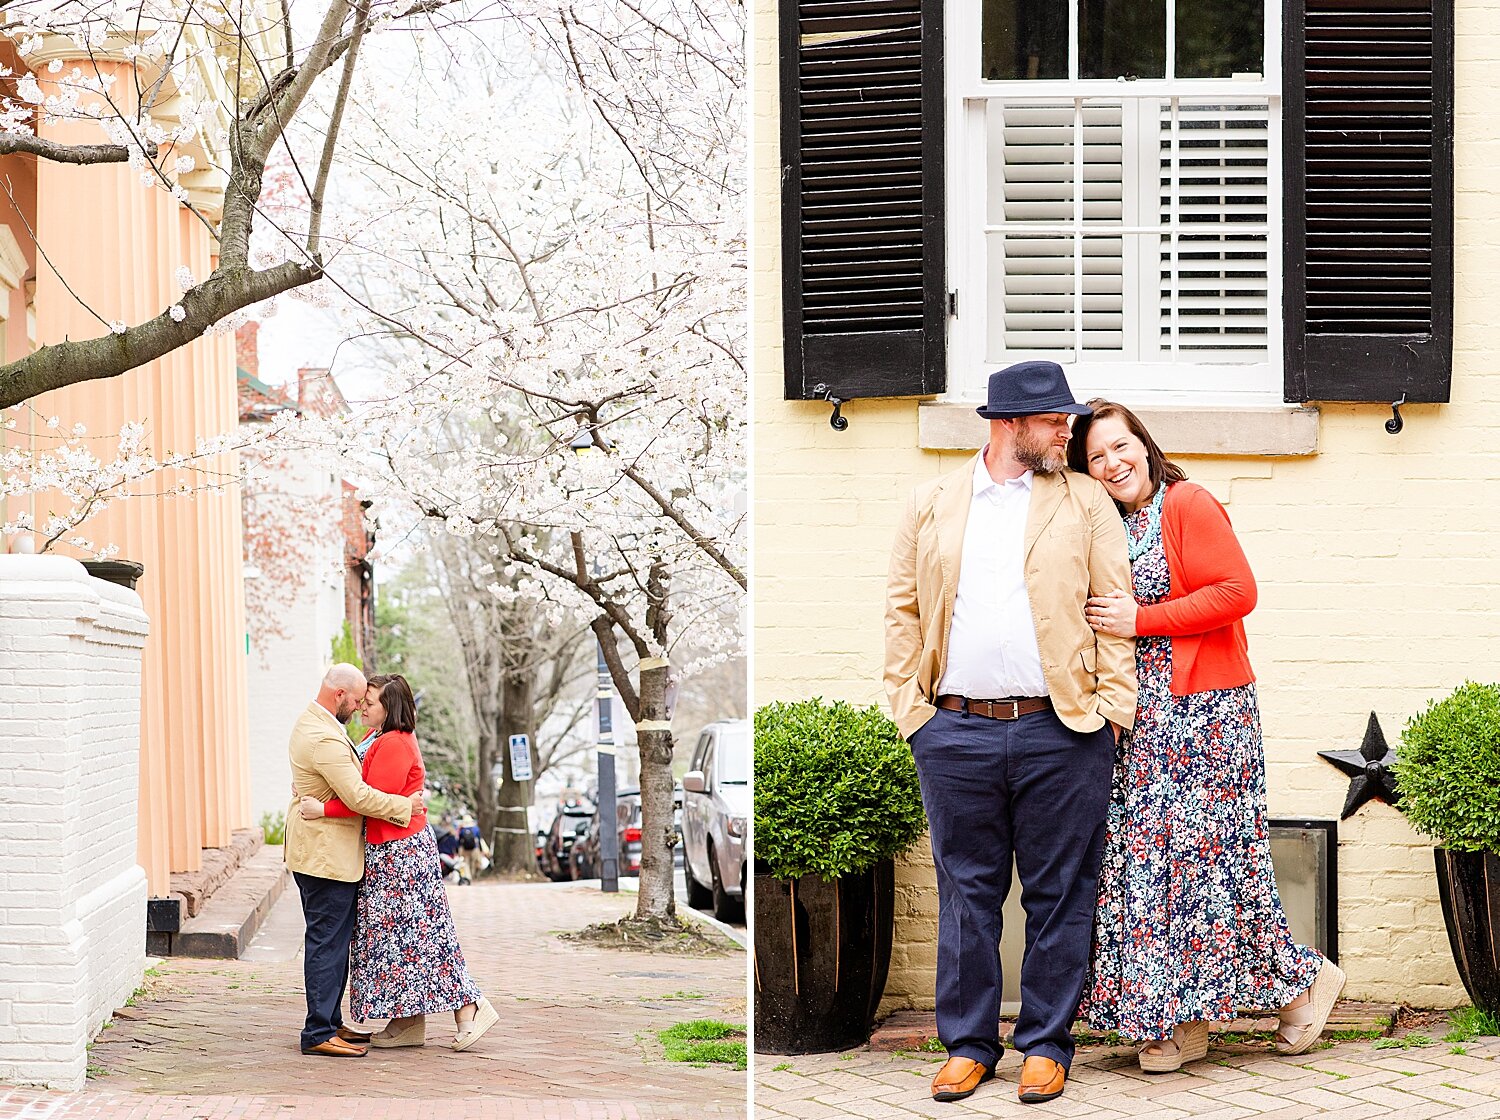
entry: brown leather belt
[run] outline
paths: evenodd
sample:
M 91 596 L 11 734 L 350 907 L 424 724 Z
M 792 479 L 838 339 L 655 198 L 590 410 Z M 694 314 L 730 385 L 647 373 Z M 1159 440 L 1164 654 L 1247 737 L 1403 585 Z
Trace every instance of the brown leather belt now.
M 936 701 L 937 707 L 952 711 L 958 711 L 998 720 L 1015 720 L 1024 715 L 1050 709 L 1052 705 L 1048 697 L 1037 697 L 988 700 L 978 700 L 950 694 L 939 696 Z

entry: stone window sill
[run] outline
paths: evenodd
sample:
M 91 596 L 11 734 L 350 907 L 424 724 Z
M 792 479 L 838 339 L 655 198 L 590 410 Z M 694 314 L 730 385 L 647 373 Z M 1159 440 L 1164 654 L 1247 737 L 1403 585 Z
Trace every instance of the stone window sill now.
M 1202 407 L 1158 405 L 1134 409 L 1167 455 L 1284 457 L 1316 455 L 1320 414 L 1316 408 L 1288 405 Z M 924 450 L 977 450 L 987 441 L 987 422 L 975 414 L 975 403 L 921 402 L 918 412 L 918 443 Z

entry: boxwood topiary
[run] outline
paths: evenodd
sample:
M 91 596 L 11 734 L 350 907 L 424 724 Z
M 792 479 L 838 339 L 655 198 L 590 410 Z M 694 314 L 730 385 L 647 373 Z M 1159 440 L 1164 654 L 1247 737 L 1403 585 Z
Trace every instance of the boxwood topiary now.
M 917 773 L 911 752 L 892 721 L 875 706 L 859 709 L 842 702 L 829 703 L 818 698 L 762 706 L 754 715 L 755 815 L 754 852 L 776 878 L 789 879 L 814 873 L 829 879 L 859 873 L 908 849 L 924 831 L 925 821 Z
M 1500 685 L 1466 682 L 1446 698 L 1431 702 L 1425 710 L 1410 720 L 1402 734 L 1395 770 L 1401 808 L 1414 827 L 1452 850 L 1500 852 Z

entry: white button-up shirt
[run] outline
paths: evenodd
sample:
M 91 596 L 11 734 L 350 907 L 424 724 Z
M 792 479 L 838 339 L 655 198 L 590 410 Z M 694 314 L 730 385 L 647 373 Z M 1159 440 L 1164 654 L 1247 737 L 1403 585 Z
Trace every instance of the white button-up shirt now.
M 993 481 L 982 452 L 976 467 L 951 624 L 946 665 L 936 692 L 978 699 L 1045 696 L 1047 692 L 1024 574 L 1025 536 L 1033 478 L 1031 470 L 1002 484 Z

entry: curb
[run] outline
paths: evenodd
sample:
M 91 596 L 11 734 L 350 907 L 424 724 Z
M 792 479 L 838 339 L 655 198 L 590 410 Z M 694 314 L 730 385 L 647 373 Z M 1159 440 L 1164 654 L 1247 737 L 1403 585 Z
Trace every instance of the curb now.
M 283 863 L 282 848 L 267 846 L 262 848 L 216 891 L 197 916 L 186 921 L 172 940 L 172 956 L 205 959 L 237 959 L 249 944 L 292 878 Z

